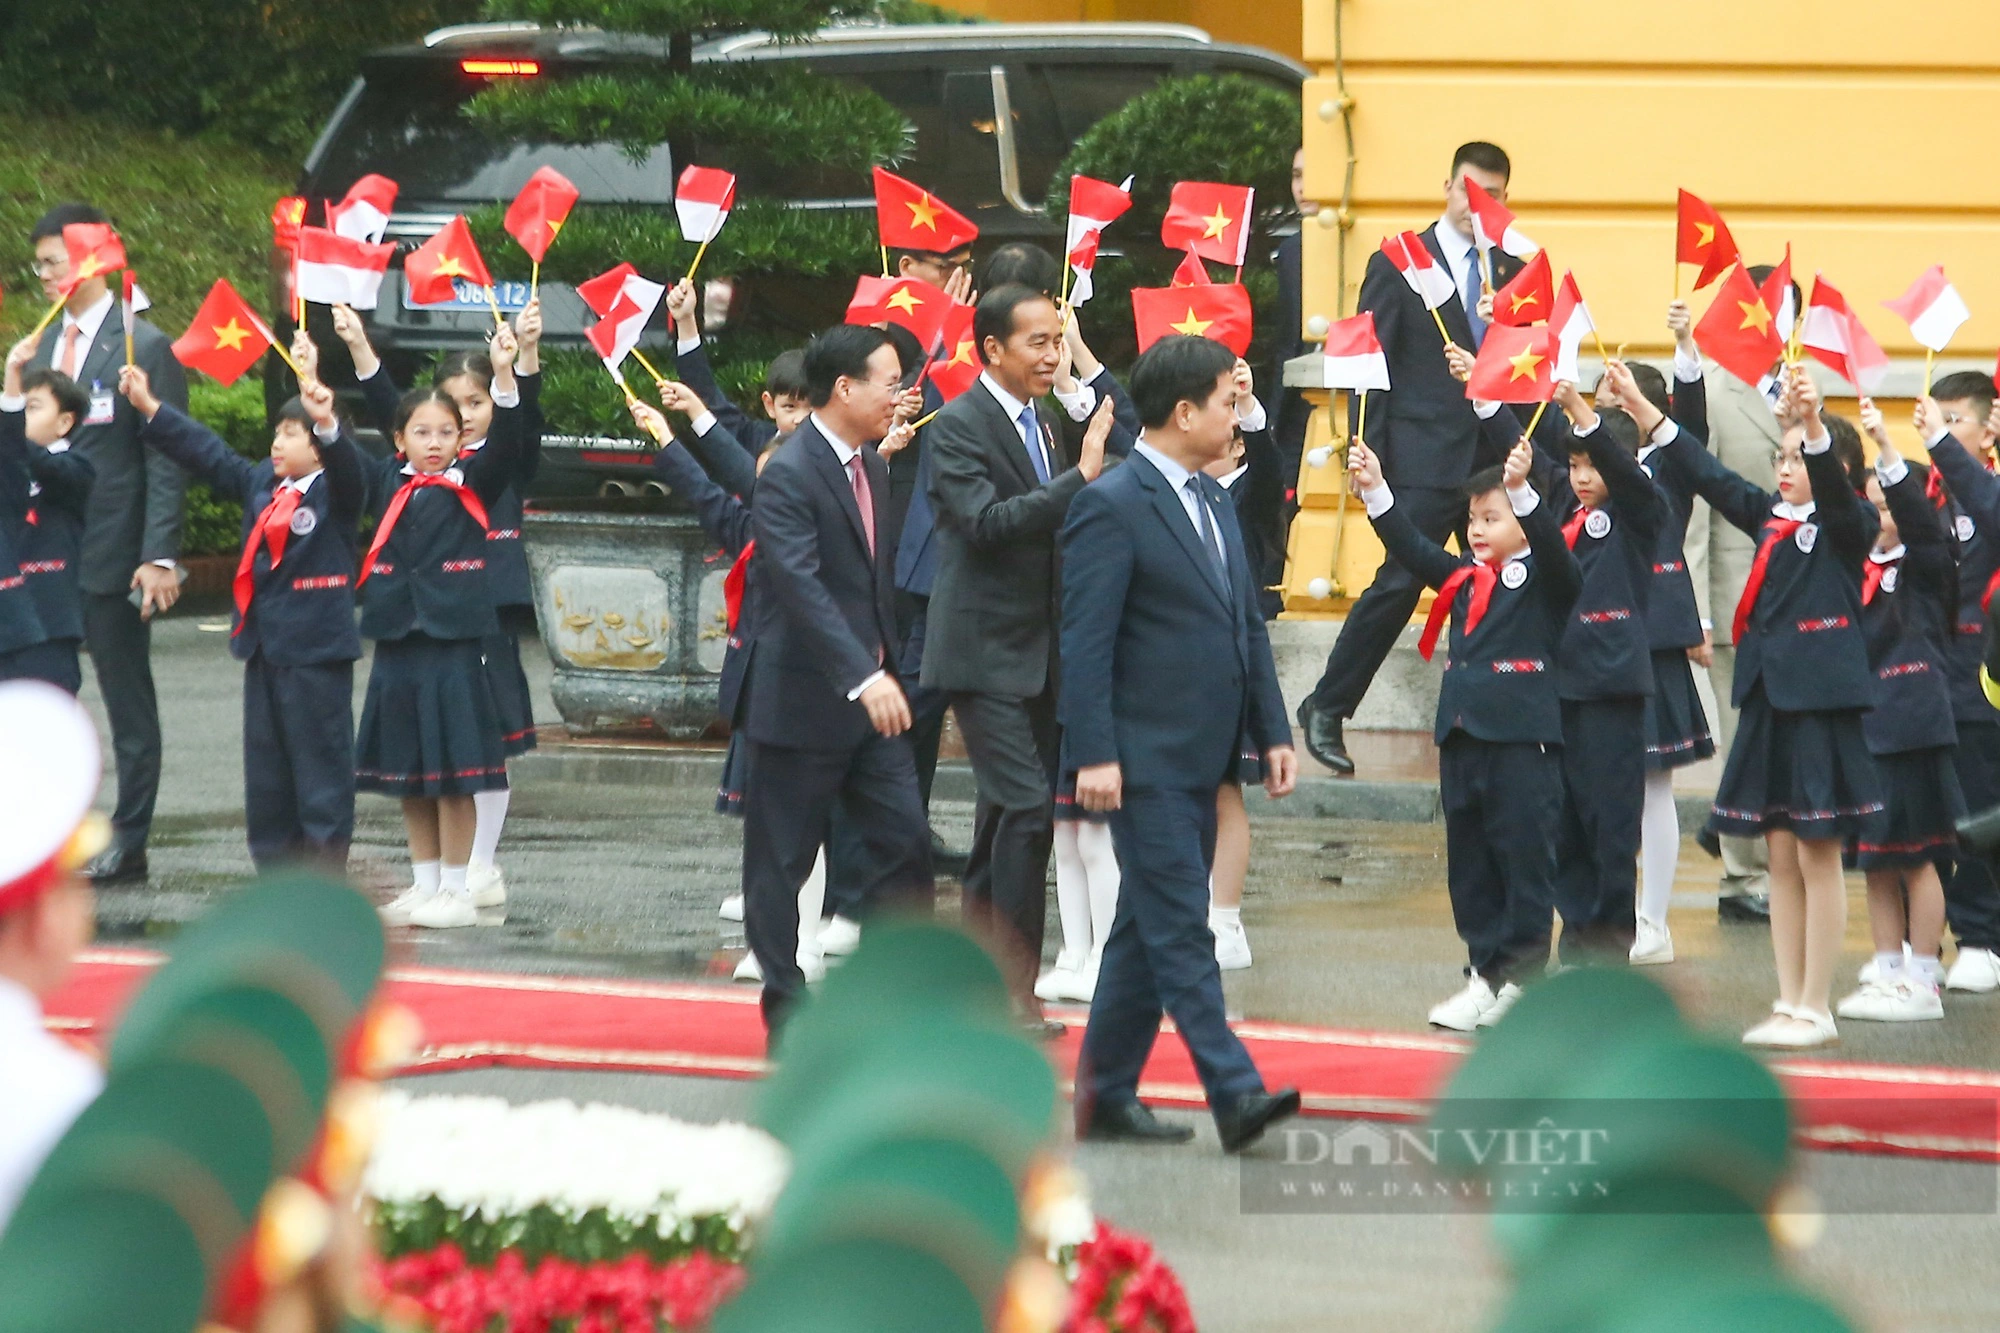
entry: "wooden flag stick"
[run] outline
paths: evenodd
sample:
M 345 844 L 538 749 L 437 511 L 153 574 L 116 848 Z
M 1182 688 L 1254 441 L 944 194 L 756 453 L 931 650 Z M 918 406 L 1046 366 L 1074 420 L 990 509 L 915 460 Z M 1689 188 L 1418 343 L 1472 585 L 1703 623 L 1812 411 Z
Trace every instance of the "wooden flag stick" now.
M 1365 427 L 1367 396 L 1367 390 L 1363 389 L 1360 393 L 1357 414 L 1357 421 L 1354 439 L 1365 442 Z
M 540 260 L 532 260 L 531 267 L 531 294 L 530 298 L 531 304 L 538 296 Z
M 639 363 L 653 378 L 657 384 L 665 384 L 669 379 L 650 363 L 650 362 L 636 346 L 631 350 L 631 354 Z
M 28 336 L 30 339 L 38 338 L 64 306 L 67 296 L 58 297 L 39 320 Z
M 1534 431 L 1538 425 L 1548 405 L 1550 400 L 1544 399 L 1539 403 L 1535 412 L 1532 416 L 1525 432 L 1527 436 L 1532 437 Z
M 1443 324 L 1441 315 L 1436 307 L 1430 307 L 1429 311 L 1432 315 L 1437 328 L 1444 343 L 1450 345 L 1453 340 Z
M 489 284 L 485 288 L 485 293 L 497 327 L 505 327 L 506 323 L 505 318 L 501 313 L 497 303 L 497 295 L 493 286 Z
M 936 409 L 911 423 L 913 430 L 921 428 L 926 425 L 941 412 L 942 408 Z
M 881 247 L 882 277 L 886 278 L 890 276 L 890 271 L 887 245 L 882 243 Z
M 302 370 L 286 348 L 273 337 L 270 341 L 270 346 L 275 350 L 282 360 L 291 370 L 301 385 L 307 382 L 309 378 Z
M 1677 256 L 1674 266 L 1673 299 L 1679 301 L 1681 294 L 1680 286 L 1681 282 L 1681 265 Z
M 712 236 L 701 242 L 687 272 L 685 280 L 691 281 L 713 237 Z
M 1602 341 L 1601 336 L 1593 326 L 1592 335 L 1600 355 L 1600 359 L 1604 361 L 1608 367 L 1611 358 Z
M 1929 397 L 1931 393 L 1934 365 L 1936 355 L 1935 350 L 1927 348 L 1926 355 L 1922 397 Z
M 1495 291 L 1491 253 L 1491 245 L 1481 249 L 1480 254 L 1484 282 L 1483 293 L 1489 294 Z

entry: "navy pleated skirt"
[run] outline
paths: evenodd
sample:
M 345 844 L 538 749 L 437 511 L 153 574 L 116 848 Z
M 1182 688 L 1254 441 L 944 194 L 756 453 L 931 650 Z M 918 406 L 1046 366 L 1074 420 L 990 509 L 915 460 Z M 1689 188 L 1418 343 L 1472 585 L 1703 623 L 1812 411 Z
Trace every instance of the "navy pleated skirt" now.
M 414 633 L 402 639 L 377 641 L 355 750 L 357 789 L 401 797 L 466 795 L 507 788 L 502 722 L 489 682 L 480 639 L 442 640 Z
M 1716 833 L 1755 836 L 1772 829 L 1787 830 L 1804 839 L 1860 837 L 1887 808 L 1881 776 L 1863 735 L 1861 710 L 1793 712 L 1774 710 L 1759 683 L 1739 711 L 1738 727 L 1707 825 Z
M 518 637 L 511 631 L 503 629 L 479 641 L 485 672 L 500 722 L 503 748 L 508 758 L 537 747 L 537 738 L 528 683 L 521 661 Z
M 1953 747 L 1936 747 L 1875 756 L 1886 792 L 1886 811 L 1849 843 L 1847 863 L 1861 869 L 1914 868 L 1929 863 L 1937 866 L 1941 875 L 1948 875 L 1957 856 L 1958 840 L 1955 825 L 1967 812 L 1953 761 Z
M 1715 747 L 1685 649 L 1663 649 L 1652 652 L 1655 689 L 1648 701 L 1645 722 L 1646 765 L 1649 771 L 1667 770 L 1691 764 L 1713 756 Z

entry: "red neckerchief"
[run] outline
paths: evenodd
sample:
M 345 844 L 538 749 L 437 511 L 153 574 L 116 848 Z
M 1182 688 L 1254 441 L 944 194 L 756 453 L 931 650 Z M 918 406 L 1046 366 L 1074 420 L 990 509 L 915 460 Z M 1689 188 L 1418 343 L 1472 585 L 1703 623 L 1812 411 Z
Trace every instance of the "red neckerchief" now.
M 365 583 L 372 572 L 378 554 L 382 551 L 411 496 L 420 487 L 443 486 L 452 491 L 467 514 L 478 522 L 483 531 L 489 527 L 487 514 L 477 494 L 442 473 L 430 474 L 417 473 L 411 476 L 391 499 L 377 528 L 355 584 L 357 591 Z
M 1486 612 L 1497 577 L 1498 562 L 1475 561 L 1460 567 L 1448 576 L 1438 591 L 1419 641 L 1419 653 L 1427 661 L 1431 659 L 1437 640 L 1454 605 L 1460 588 L 1470 579 L 1473 587 L 1463 625 L 1463 632 L 1469 635 L 1475 630 Z
M 1870 605 L 1880 589 L 1887 571 L 1901 564 L 1901 556 L 1893 560 L 1885 561 L 1870 560 L 1865 564 L 1861 598 L 1864 607 Z
M 727 629 L 733 633 L 738 625 L 747 576 L 747 567 L 755 548 L 754 539 L 742 548 L 725 577 L 723 592 L 725 601 Z
M 1732 626 L 1732 643 L 1741 644 L 1764 581 L 1771 553 L 1779 542 L 1790 536 L 1802 525 L 1804 521 L 1774 516 L 1767 520 L 1764 537 L 1759 546 L 1748 575 L 1743 593 L 1736 609 Z
M 251 602 L 254 589 L 254 559 L 260 547 L 268 547 L 273 570 L 280 564 L 290 533 L 290 520 L 303 498 L 303 492 L 294 485 L 281 484 L 255 522 L 245 541 L 243 551 L 232 582 L 233 598 L 239 620 L 231 636 L 240 633 Z
M 1582 531 L 1590 509 L 1580 507 L 1562 526 L 1562 533 L 1567 546 L 1573 550 Z

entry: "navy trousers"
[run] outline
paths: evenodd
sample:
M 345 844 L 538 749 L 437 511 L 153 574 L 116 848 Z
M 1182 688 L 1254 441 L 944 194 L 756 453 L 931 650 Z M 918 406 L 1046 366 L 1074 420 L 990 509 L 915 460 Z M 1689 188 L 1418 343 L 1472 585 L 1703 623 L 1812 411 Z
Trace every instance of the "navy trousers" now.
M 1564 964 L 1626 963 L 1636 932 L 1636 861 L 1640 845 L 1646 771 L 1645 737 L 1647 698 L 1637 697 L 1563 702 L 1563 805 L 1554 883 L 1555 903 L 1563 924 L 1559 953 Z
M 0 655 L 0 680 L 33 679 L 52 684 L 74 696 L 80 692 L 81 678 L 78 640 L 66 638 L 49 640 Z
M 1122 808 L 1110 814 L 1109 823 L 1122 872 L 1117 912 L 1106 944 L 1082 1048 L 1077 1079 L 1077 1124 L 1088 1125 L 1094 1107 L 1132 1104 L 1164 1013 L 1171 1016 L 1193 1060 L 1212 1109 L 1228 1108 L 1244 1096 L 1264 1092 L 1264 1083 L 1242 1042 L 1227 1025 L 1214 937 L 1208 925 L 1208 879 L 1216 832 L 1216 788 L 1197 790 L 1125 789 Z
M 1985 858 L 1965 855 L 1958 860 L 1953 874 L 1945 883 L 1947 919 L 1958 947 L 2000 951 L 2000 883 L 1996 883 L 1993 864 Z M 2000 722 L 1959 722 L 1954 764 L 1968 812 L 1978 813 L 2000 804 Z
M 289 862 L 311 861 L 337 873 L 344 872 L 354 825 L 355 793 L 353 663 L 341 662 L 299 666 L 273 666 L 259 650 L 245 663 L 243 728 L 246 823 L 251 856 L 260 871 Z
M 1561 747 L 1534 743 L 1485 742 L 1454 731 L 1439 750 L 1441 793 L 1446 824 L 1448 885 L 1455 925 L 1468 950 L 1469 967 L 1496 989 L 1509 981 L 1525 985 L 1546 972 L 1551 932 L 1555 847 L 1562 802 Z

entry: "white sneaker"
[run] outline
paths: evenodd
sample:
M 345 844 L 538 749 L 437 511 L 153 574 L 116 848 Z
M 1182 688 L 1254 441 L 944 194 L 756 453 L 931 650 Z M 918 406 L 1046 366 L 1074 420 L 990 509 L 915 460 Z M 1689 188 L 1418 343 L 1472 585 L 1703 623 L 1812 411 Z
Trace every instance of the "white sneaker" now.
M 845 955 L 853 953 L 859 946 L 861 929 L 858 924 L 842 916 L 835 915 L 822 921 L 819 936 L 820 951 L 826 955 Z
M 469 865 L 467 880 L 471 904 L 478 909 L 495 909 L 505 906 L 507 896 L 504 875 L 497 865 L 488 863 Z
M 1496 997 L 1487 982 L 1478 973 L 1472 973 L 1460 991 L 1431 1008 L 1427 1020 L 1433 1025 L 1463 1032 L 1471 1032 L 1477 1026 L 1481 1015 L 1496 1003 Z
M 1757 1046 L 1770 1044 L 1766 1039 L 1773 1033 L 1797 1017 L 1800 1011 L 1783 1001 L 1776 1001 L 1772 1007 L 1772 1015 L 1743 1034 L 1742 1044 Z
M 427 901 L 436 891 L 412 885 L 388 903 L 380 906 L 377 911 L 387 926 L 407 926 L 411 924 L 410 913 L 419 905 Z
M 739 892 L 726 896 L 719 907 L 719 917 L 724 920 L 739 923 L 744 921 L 744 895 Z
M 1838 1017 L 1879 1022 L 1906 1022 L 1939 1019 L 1943 1018 L 1943 1008 L 1937 991 L 1932 986 L 1916 984 L 1901 977 L 1889 983 L 1871 983 L 1841 1000 L 1835 1009 Z
M 1476 1021 L 1477 1027 L 1484 1028 L 1495 1026 L 1520 997 L 1522 993 L 1520 986 L 1511 982 L 1503 984 L 1501 989 L 1494 998 L 1493 1004 L 1480 1014 Z
M 1991 950 L 1976 948 L 1961 948 L 1946 977 L 1945 984 L 1948 989 L 1968 992 L 1985 993 L 2000 988 L 2000 956 Z
M 1664 922 L 1656 922 L 1644 916 L 1638 916 L 1635 942 L 1628 953 L 1628 963 L 1639 966 L 1664 964 L 1674 961 L 1675 954 L 1670 931 Z
M 823 955 L 816 951 L 809 951 L 802 948 L 796 958 L 797 963 L 803 974 L 804 980 L 810 985 L 824 980 L 827 972 L 827 964 Z
M 1080 969 L 1064 966 L 1060 961 L 1038 979 L 1033 987 L 1036 997 L 1047 1002 L 1089 1002 L 1094 992 L 1094 978 L 1087 977 Z
M 1745 1034 L 1746 1043 L 1774 1049 L 1797 1050 L 1813 1049 L 1838 1044 L 1838 1032 L 1832 1015 L 1795 1007 L 1790 1017 L 1777 1020 Z M 1750 1042 L 1750 1036 L 1762 1032 L 1759 1041 Z
M 409 914 L 409 924 L 416 927 L 438 929 L 469 927 L 477 924 L 478 914 L 469 894 L 447 893 L 441 891 L 413 907 Z
M 1245 930 L 1240 920 L 1230 923 L 1219 922 L 1211 920 L 1210 924 L 1216 940 L 1216 955 L 1220 970 L 1244 970 L 1252 967 L 1252 955 Z
M 732 973 L 732 980 L 740 982 L 752 982 L 761 984 L 764 979 L 761 967 L 754 952 L 746 952 Z
M 1872 956 L 1869 961 L 1862 965 L 1857 974 L 1857 981 L 1860 986 L 1865 987 L 1881 980 L 1880 969 Z M 1911 962 L 1913 953 L 1910 945 L 1906 940 L 1903 945 L 1903 957 L 1906 966 Z

